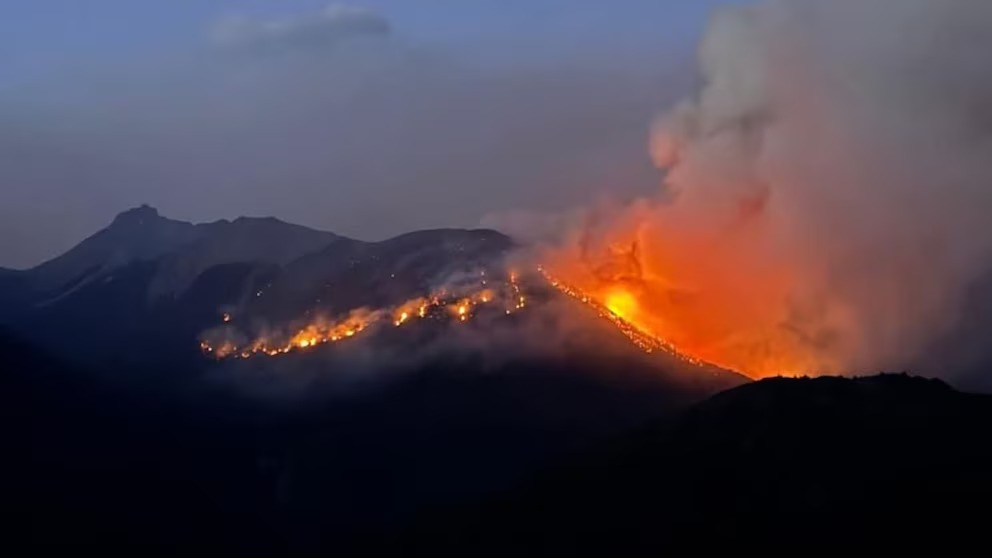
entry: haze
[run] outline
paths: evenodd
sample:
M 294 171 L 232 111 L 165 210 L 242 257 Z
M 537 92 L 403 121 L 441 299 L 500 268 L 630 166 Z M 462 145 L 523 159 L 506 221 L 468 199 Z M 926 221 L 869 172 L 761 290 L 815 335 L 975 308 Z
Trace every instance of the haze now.
M 202 221 L 261 214 L 369 240 L 421 228 L 477 225 L 491 215 L 513 209 L 560 210 L 608 193 L 620 199 L 657 188 L 658 177 L 645 148 L 652 116 L 692 86 L 693 49 L 713 3 L 685 0 L 623 2 L 544 0 L 523 2 L 369 1 L 333 6 L 313 0 L 235 2 L 231 0 L 143 3 L 125 1 L 13 0 L 0 9 L 0 264 L 20 269 L 50 258 L 99 228 L 124 208 L 147 202 L 173 218 Z

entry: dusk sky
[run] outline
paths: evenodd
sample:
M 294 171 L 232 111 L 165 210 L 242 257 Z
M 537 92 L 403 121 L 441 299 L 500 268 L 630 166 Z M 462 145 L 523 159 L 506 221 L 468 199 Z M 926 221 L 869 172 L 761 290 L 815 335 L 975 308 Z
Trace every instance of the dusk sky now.
M 0 9 L 0 267 L 27 267 L 58 254 L 109 222 L 117 212 L 146 202 L 168 216 L 195 222 L 262 214 L 363 239 L 377 239 L 419 228 L 478 225 L 497 215 L 518 210 L 554 211 L 608 196 L 627 198 L 658 187 L 658 176 L 646 152 L 650 120 L 687 91 L 693 80 L 693 51 L 714 0 L 371 0 L 329 5 L 325 0 L 86 0 L 7 0 Z

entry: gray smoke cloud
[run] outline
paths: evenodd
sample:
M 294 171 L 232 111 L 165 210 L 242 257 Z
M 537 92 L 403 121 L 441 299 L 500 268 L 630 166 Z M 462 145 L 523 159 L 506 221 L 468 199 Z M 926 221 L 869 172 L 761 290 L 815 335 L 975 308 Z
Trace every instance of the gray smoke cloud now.
M 847 373 L 913 367 L 933 343 L 955 326 L 967 289 L 986 273 L 992 260 L 992 73 L 987 54 L 992 51 L 992 3 L 973 0 L 768 0 L 752 6 L 727 8 L 715 14 L 699 50 L 702 89 L 657 120 L 650 150 L 657 164 L 666 170 L 665 191 L 675 199 L 636 208 L 648 269 L 667 269 L 661 260 L 681 266 L 665 277 L 678 285 L 698 284 L 697 305 L 740 326 L 734 335 L 713 340 L 739 355 L 756 355 L 764 343 L 801 353 L 814 371 Z M 719 301 L 722 314 L 706 301 Z M 761 331 L 749 338 L 745 330 Z

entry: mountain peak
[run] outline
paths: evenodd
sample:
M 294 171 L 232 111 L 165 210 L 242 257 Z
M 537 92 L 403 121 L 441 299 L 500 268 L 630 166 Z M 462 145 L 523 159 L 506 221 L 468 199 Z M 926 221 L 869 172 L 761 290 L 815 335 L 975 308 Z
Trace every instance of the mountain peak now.
M 147 204 L 143 204 L 139 206 L 125 211 L 117 215 L 112 224 L 119 225 L 142 225 L 149 222 L 153 222 L 161 217 L 157 209 Z
M 50 292 L 57 289 L 64 294 L 66 285 L 81 286 L 102 273 L 140 261 L 150 261 L 175 250 L 196 240 L 200 234 L 194 224 L 163 218 L 156 209 L 148 205 L 142 205 L 123 212 L 116 216 L 111 225 L 90 236 L 67 252 L 32 269 L 33 282 L 39 291 Z

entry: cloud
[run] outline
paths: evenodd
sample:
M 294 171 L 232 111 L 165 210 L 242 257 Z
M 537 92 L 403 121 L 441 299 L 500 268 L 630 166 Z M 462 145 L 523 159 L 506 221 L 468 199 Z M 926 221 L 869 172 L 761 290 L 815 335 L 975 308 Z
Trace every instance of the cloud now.
M 318 12 L 294 17 L 277 19 L 260 19 L 242 15 L 234 15 L 223 18 L 210 30 L 209 37 L 211 43 L 219 47 L 241 50 L 273 51 L 320 48 L 326 48 L 347 39 L 360 36 L 380 36 L 389 34 L 391 30 L 390 22 L 381 14 L 371 9 L 337 4 L 333 4 Z

